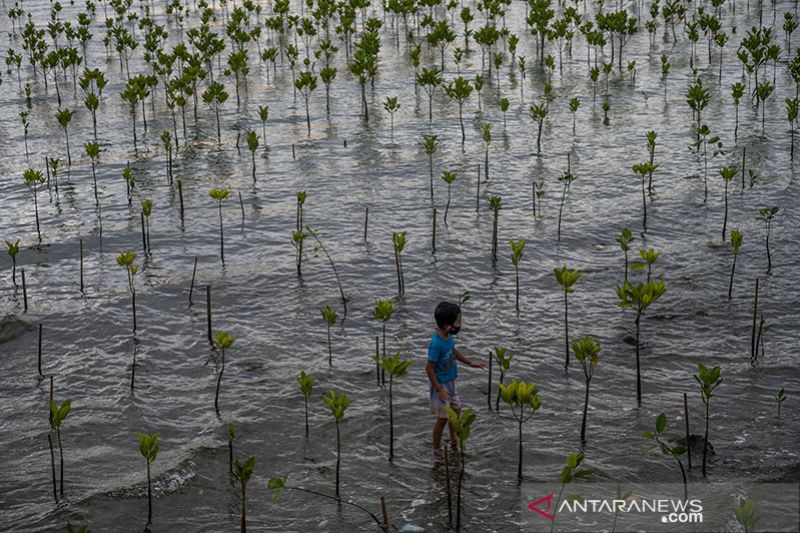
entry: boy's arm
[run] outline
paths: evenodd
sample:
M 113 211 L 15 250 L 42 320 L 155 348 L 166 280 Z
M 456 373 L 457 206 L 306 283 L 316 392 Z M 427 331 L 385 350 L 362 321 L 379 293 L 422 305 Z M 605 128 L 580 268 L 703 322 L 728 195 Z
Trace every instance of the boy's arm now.
M 481 362 L 477 363 L 474 362 L 465 356 L 458 348 L 454 348 L 457 360 L 471 367 L 476 368 L 486 368 L 486 364 Z
M 447 392 L 441 385 L 436 377 L 435 370 L 435 362 L 428 361 L 425 368 L 426 372 L 431 383 L 434 389 L 437 393 L 443 402 L 448 402 L 450 398 Z

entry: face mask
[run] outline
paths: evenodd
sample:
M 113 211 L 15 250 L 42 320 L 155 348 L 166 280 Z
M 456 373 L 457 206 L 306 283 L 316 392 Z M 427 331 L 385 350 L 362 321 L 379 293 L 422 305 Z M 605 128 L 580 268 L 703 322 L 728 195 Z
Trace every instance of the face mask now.
M 450 331 L 451 335 L 455 335 L 459 333 L 461 328 L 462 327 L 451 326 L 451 327 Z

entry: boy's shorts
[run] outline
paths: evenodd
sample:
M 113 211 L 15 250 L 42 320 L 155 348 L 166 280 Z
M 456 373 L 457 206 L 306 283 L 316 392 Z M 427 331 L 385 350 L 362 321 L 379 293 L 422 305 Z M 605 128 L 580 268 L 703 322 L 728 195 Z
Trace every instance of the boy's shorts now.
M 460 397 L 456 389 L 455 380 L 439 384 L 448 393 L 450 400 L 449 402 L 443 402 L 431 384 L 430 389 L 430 399 L 429 401 L 431 414 L 435 415 L 439 418 L 449 419 L 449 415 L 445 409 L 445 407 L 450 407 L 455 410 L 459 410 L 461 407 Z

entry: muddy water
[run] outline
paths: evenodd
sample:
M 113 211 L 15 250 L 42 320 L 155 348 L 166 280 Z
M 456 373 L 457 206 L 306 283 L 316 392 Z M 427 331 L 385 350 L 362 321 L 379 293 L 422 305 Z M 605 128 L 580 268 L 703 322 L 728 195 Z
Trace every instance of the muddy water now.
M 586 460 L 600 481 L 680 481 L 680 473 L 667 458 L 641 455 L 647 444 L 640 436 L 665 411 L 671 438 L 681 437 L 683 393 L 689 393 L 692 433 L 702 434 L 702 405 L 693 375 L 699 362 L 722 365 L 724 380 L 712 401 L 710 480 L 798 480 L 798 435 L 794 395 L 800 386 L 796 365 L 798 309 L 797 184 L 791 164 L 783 100 L 794 94 L 784 52 L 778 62 L 775 93 L 766 103 L 766 135 L 755 110 L 743 104 L 737 141 L 729 86 L 742 75 L 734 50 L 758 13 L 723 8 L 723 29 L 738 28 L 726 47 L 720 85 L 716 50 L 709 65 L 704 46 L 698 46 L 698 73 L 712 94 L 704 115 L 727 151 L 709 162 L 709 197 L 703 202 L 703 162 L 689 149 L 694 133 L 684 94 L 690 79 L 688 42 L 682 35 L 675 46 L 660 27 L 652 47 L 644 27 L 625 47 L 625 60 L 636 60 L 636 81 L 615 70 L 608 87 L 609 124 L 603 124 L 603 75 L 594 98 L 581 37 L 553 80 L 554 95 L 543 131 L 543 157 L 534 156 L 536 128 L 526 108 L 541 99 L 544 78 L 524 23 L 524 4 L 513 3 L 504 21 L 520 38 L 530 66 L 525 81 L 506 62 L 499 81 L 486 82 L 479 114 L 475 92 L 465 106 L 466 146 L 461 150 L 457 108 L 437 89 L 432 126 L 427 122 L 427 98 L 414 85 L 403 38 L 397 49 L 389 15 L 383 31 L 380 75 L 368 93 L 370 124 L 358 116 L 360 94 L 340 55 L 327 118 L 322 84 L 311 98 L 312 134 L 306 137 L 303 99 L 293 97 L 288 64 L 269 83 L 253 52 L 247 90 L 237 111 L 233 94 L 222 107 L 222 145 L 216 146 L 214 114 L 201 102 L 197 124 L 187 107 L 188 140 L 181 137 L 174 172 L 184 182 L 185 222 L 181 224 L 177 188 L 168 184 L 159 133 L 172 127 L 161 86 L 155 92 L 155 118 L 148 100 L 148 132 L 137 113 L 138 152 L 133 152 L 130 111 L 119 97 L 124 79 L 116 58 L 103 50 L 100 6 L 87 65 L 103 69 L 110 80 L 98 116 L 102 152 L 97 169 L 102 207 L 100 219 L 95 211 L 90 165 L 81 147 L 92 135 L 91 117 L 62 79 L 63 105 L 78 111 L 69 128 L 73 166 L 39 196 L 43 243 L 37 247 L 32 197 L 20 178 L 27 166 L 43 169 L 45 156 L 66 158 L 63 132 L 53 119 L 57 102 L 27 65 L 21 75 L 34 86 L 27 162 L 18 112 L 25 105 L 12 71 L 0 88 L 1 235 L 22 242 L 17 266 L 26 268 L 30 328 L 0 346 L 0 431 L 2 527 L 12 531 L 60 531 L 68 519 L 97 531 L 134 531 L 146 525 L 145 461 L 138 453 L 137 432 L 159 432 L 160 450 L 154 468 L 154 531 L 224 531 L 238 527 L 239 490 L 228 482 L 224 421 L 237 423 L 236 457 L 258 456 L 247 505 L 250 528 L 277 531 L 371 531 L 369 516 L 289 491 L 273 504 L 265 482 L 285 472 L 294 486 L 333 492 L 335 426 L 320 397 L 330 387 L 354 399 L 342 425 L 342 495 L 377 512 L 383 494 L 398 529 L 438 531 L 447 523 L 442 466 L 432 458 L 424 358 L 436 303 L 469 292 L 459 344 L 470 357 L 486 360 L 491 346 L 506 346 L 515 355 L 509 376 L 537 382 L 543 407 L 525 427 L 525 476 L 532 481 L 555 480 L 567 454 L 578 450 L 584 383 L 579 366 L 563 369 L 563 301 L 551 270 L 564 265 L 585 271 L 570 299 L 570 332 L 597 337 L 603 347 L 590 398 Z M 464 519 L 469 530 L 515 531 L 520 521 L 520 489 L 516 483 L 516 427 L 506 407 L 493 414 L 486 409 L 486 371 L 460 369 L 461 398 L 479 414 L 467 446 Z M 619 309 L 614 289 L 623 276 L 623 256 L 613 238 L 626 225 L 635 232 L 635 246 L 662 251 L 652 276 L 665 281 L 668 291 L 642 319 L 643 405 L 636 407 L 632 312 Z M 371 355 L 380 326 L 371 316 L 374 299 L 397 297 L 391 231 L 409 232 L 403 259 L 406 289 L 387 328 L 387 348 L 414 359 L 409 375 L 395 382 L 396 460 L 388 463 L 388 395 L 376 385 Z M 334 366 L 327 368 L 326 331 L 319 310 L 328 304 L 343 315 L 336 282 L 324 255 L 307 243 L 302 279 L 297 279 L 291 235 L 295 222 L 295 191 L 308 191 L 304 221 L 319 230 L 337 266 L 348 299 L 347 316 L 333 328 Z M 37 324 L 43 324 L 43 371 L 54 378 L 56 400 L 72 399 L 73 410 L 63 425 L 66 498 L 54 507 L 50 484 L 46 382 L 36 374 Z M 732 254 L 721 240 L 723 185 L 715 170 L 727 163 L 739 165 L 742 148 L 759 179 L 753 189 L 730 191 L 728 227 L 745 232 L 731 302 L 726 297 Z M 428 163 L 419 143 L 422 133 L 439 134 L 434 172 L 456 171 L 447 226 L 442 221 L 448 190 L 437 176 L 434 205 L 438 210 L 436 253 L 432 254 Z M 214 328 L 229 330 L 238 341 L 227 351 L 218 418 L 212 406 L 220 359 L 207 343 L 204 286 L 212 286 Z M 657 130 L 655 193 L 648 201 L 648 232 L 641 233 L 641 190 L 629 166 L 647 158 L 645 131 Z M 236 126 L 261 132 L 257 106 L 270 105 L 266 155 L 258 151 L 256 184 L 244 138 L 236 151 Z M 756 277 L 760 280 L 759 306 L 768 324 L 764 358 L 755 369 L 749 364 L 752 300 Z M 114 258 L 125 249 L 137 251 L 141 271 L 136 282 L 139 330 L 134 340 L 125 275 Z M 489 183 L 481 183 L 480 212 L 475 209 L 477 167 L 484 160 L 480 124 L 493 123 Z M 22 315 L 22 292 L 10 283 L 11 262 L 3 255 L 2 312 Z M 311 438 L 304 437 L 303 403 L 294 379 L 301 369 L 318 379 L 310 404 Z M 217 210 L 206 191 L 223 185 L 234 193 L 223 205 L 226 264 L 220 263 Z M 514 312 L 514 274 L 507 240 L 528 240 L 520 268 L 521 312 Z M 143 260 L 138 203 L 152 198 L 151 256 Z M 499 260 L 492 263 L 490 193 L 502 196 Z M 773 267 L 768 276 L 760 207 L 781 206 L 770 237 Z M 569 155 L 576 178 L 565 201 L 560 242 L 556 238 L 561 176 Z M 531 216 L 531 181 L 546 182 L 541 218 Z M 133 209 L 128 208 L 122 170 L 128 160 L 136 173 Z M 480 72 L 481 59 L 473 44 L 460 69 L 471 77 Z M 381 103 L 394 94 L 402 105 L 391 131 Z M 179 31 L 158 5 L 154 16 L 178 43 Z M 48 19 L 48 3 L 26 3 L 38 24 Z M 783 386 L 790 396 L 777 423 L 774 392 Z M 665 97 L 659 54 L 668 53 L 672 66 Z M 575 95 L 582 101 L 574 135 L 567 100 Z M 85 294 L 79 293 L 79 239 L 84 243 Z M 194 257 L 199 258 L 193 306 L 187 304 Z M 139 49 L 131 62 L 132 74 L 146 69 Z M 503 95 L 512 102 L 505 120 L 496 100 Z M 63 6 L 62 19 L 75 19 L 79 7 Z M 368 239 L 363 241 L 364 208 L 370 211 Z M 423 64 L 437 63 L 438 53 L 423 53 Z M 137 373 L 133 392 L 130 385 L 134 355 Z M 779 2 L 777 20 L 792 6 Z M 690 479 L 703 479 L 695 466 Z

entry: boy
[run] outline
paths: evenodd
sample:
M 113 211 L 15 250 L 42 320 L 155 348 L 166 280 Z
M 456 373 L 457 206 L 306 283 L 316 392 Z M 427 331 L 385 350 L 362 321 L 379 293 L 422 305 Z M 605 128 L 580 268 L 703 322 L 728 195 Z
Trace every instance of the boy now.
M 466 357 L 459 349 L 455 348 L 453 336 L 460 331 L 462 317 L 460 307 L 453 303 L 443 301 L 438 304 L 434 313 L 437 329 L 433 334 L 429 345 L 426 372 L 430 381 L 430 412 L 437 416 L 433 431 L 433 447 L 435 451 L 439 450 L 444 427 L 449 422 L 449 416 L 445 408 L 450 407 L 460 415 L 461 411 L 461 401 L 455 386 L 455 381 L 457 377 L 457 360 L 473 368 L 487 368 L 484 363 L 475 363 Z M 452 426 L 450 426 L 451 446 L 456 447 L 456 438 Z

